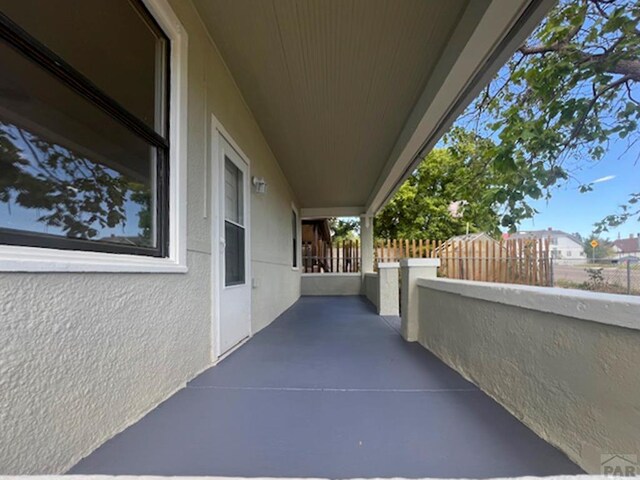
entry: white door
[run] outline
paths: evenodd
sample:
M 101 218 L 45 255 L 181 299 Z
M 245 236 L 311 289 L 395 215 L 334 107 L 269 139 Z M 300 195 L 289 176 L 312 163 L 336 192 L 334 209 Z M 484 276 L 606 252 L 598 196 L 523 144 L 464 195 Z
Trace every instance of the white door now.
M 219 227 L 220 237 L 220 269 L 219 346 L 219 355 L 223 354 L 250 335 L 251 307 L 251 290 L 249 274 L 249 261 L 248 208 L 249 198 L 248 165 L 220 134 L 219 151 L 220 179 L 220 223 Z

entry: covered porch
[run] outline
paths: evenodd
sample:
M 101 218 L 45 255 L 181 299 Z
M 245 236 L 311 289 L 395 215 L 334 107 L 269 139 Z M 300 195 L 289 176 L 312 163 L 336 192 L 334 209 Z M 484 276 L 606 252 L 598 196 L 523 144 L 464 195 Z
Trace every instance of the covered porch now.
M 320 1 L 138 0 L 101 3 L 113 16 L 109 23 L 91 9 L 55 8 L 44 0 L 1 2 L 6 58 L 0 63 L 11 75 L 11 88 L 3 88 L 15 118 L 52 142 L 82 152 L 125 178 L 134 151 L 148 177 L 143 200 L 156 208 L 132 210 L 119 225 L 138 225 L 137 236 L 99 234 L 92 240 L 50 233 L 39 217 L 19 229 L 6 227 L 0 247 L 0 326 L 1 418 L 0 474 L 128 474 L 311 477 L 499 477 L 600 472 L 608 454 L 640 452 L 638 349 L 640 300 L 439 279 L 433 259 L 406 259 L 374 269 L 373 217 L 550 9 L 553 0 L 388 0 Z M 359 272 L 303 274 L 300 221 L 341 216 L 361 218 Z M 136 75 L 106 71 L 106 50 L 123 72 L 143 70 L 136 84 Z M 71 199 L 80 180 L 72 175 L 61 182 Z M 149 97 L 143 116 L 137 106 L 134 86 Z M 130 51 L 152 27 L 146 53 Z M 75 11 L 71 28 L 52 14 L 67 18 Z M 123 18 L 135 19 L 139 27 L 126 29 Z M 117 198 L 131 198 L 129 186 Z M 26 157 L 14 156 L 17 169 Z M 11 147 L 28 150 L 19 140 Z M 70 99 L 55 94 L 59 87 Z
M 582 471 L 561 453 L 533 433 L 497 403 L 417 343 L 405 343 L 399 332 L 399 318 L 378 316 L 365 297 L 345 296 L 341 297 L 303 297 L 274 322 L 218 364 L 195 378 L 183 389 L 76 465 L 69 473 L 77 474 L 194 475 L 351 478 L 364 477 L 506 477 L 510 476 L 576 474 Z

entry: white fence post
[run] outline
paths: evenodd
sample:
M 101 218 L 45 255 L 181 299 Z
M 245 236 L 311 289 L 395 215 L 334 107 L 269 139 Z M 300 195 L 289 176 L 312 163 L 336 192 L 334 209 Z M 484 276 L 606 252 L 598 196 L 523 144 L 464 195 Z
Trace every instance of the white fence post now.
M 419 304 L 417 279 L 422 278 L 437 278 L 437 269 L 440 265 L 440 259 L 430 258 L 407 258 L 400 260 L 401 274 L 401 331 L 402 335 L 406 341 L 417 341 L 418 337 L 419 313 Z

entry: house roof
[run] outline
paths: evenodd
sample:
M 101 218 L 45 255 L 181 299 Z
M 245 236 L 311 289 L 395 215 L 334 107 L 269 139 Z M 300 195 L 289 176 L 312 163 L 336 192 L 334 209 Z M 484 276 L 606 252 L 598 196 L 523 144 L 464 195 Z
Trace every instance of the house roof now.
M 570 239 L 576 243 L 582 246 L 582 242 L 580 239 L 573 235 L 560 230 L 550 229 L 545 229 L 543 230 L 523 231 L 517 232 L 511 235 L 510 238 L 551 238 L 566 237 Z
M 448 239 L 447 242 L 454 241 L 468 241 L 485 240 L 496 241 L 490 236 L 484 232 L 480 232 L 476 233 L 471 233 L 462 235 L 454 236 Z
M 621 253 L 634 253 L 640 251 L 640 238 L 627 238 L 625 239 L 619 239 L 614 241 L 613 245 L 619 249 Z
M 455 242 L 468 242 L 472 243 L 477 241 L 480 242 L 492 242 L 498 244 L 499 242 L 485 232 L 479 232 L 477 233 L 473 233 L 460 235 L 451 237 L 442 243 L 440 247 L 436 248 L 436 252 L 442 249 L 448 249 Z

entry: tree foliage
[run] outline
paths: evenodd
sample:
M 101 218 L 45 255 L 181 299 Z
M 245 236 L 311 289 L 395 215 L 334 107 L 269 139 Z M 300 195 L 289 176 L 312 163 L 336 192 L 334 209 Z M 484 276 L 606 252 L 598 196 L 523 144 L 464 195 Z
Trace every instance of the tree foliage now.
M 328 220 L 332 234 L 332 239 L 335 241 L 354 240 L 358 238 L 359 232 L 359 221 L 356 219 L 344 218 L 332 218 Z
M 613 243 L 608 239 L 603 238 L 595 234 L 591 234 L 591 235 L 582 239 L 582 245 L 585 253 L 588 258 L 600 259 L 610 257 L 613 253 Z M 595 248 L 590 245 L 593 240 L 597 240 L 598 244 Z
M 494 166 L 486 161 L 485 151 L 493 148 L 493 144 L 474 135 L 459 129 L 455 129 L 447 135 L 449 147 L 436 149 L 429 153 L 416 170 L 400 188 L 388 205 L 375 218 L 375 234 L 377 238 L 445 239 L 455 235 L 465 233 L 468 225 L 471 231 L 484 231 L 494 234 L 499 234 L 499 220 L 496 210 L 498 206 L 492 199 L 496 197 L 496 189 L 500 189 L 499 184 L 506 182 L 502 172 L 495 170 Z M 457 202 L 461 208 L 459 217 L 451 214 L 450 207 L 453 202 Z
M 494 140 L 494 146 L 486 152 L 495 170 L 513 173 L 505 179 L 513 180 L 494 190 L 492 202 L 503 203 L 506 207 L 501 216 L 502 226 L 514 229 L 520 221 L 536 212 L 529 207 L 530 200 L 549 197 L 554 186 L 572 177 L 572 173 L 586 162 L 600 160 L 606 152 L 609 140 L 615 137 L 626 139 L 630 148 L 639 140 L 640 99 L 635 96 L 640 78 L 640 2 L 623 0 L 561 0 L 528 40 L 516 53 L 458 122 L 472 129 L 479 135 Z M 599 224 L 600 231 L 640 215 L 640 193 L 630 192 L 629 203 L 617 214 L 609 216 Z M 584 184 L 579 186 L 582 192 L 591 190 L 592 185 Z

